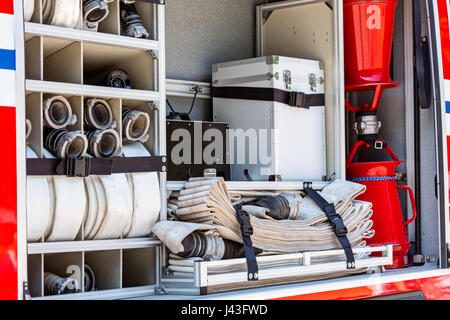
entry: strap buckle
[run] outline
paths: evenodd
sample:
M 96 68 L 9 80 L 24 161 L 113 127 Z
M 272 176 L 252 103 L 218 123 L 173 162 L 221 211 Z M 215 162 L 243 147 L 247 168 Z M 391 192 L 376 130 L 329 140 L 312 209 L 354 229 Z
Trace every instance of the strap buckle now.
M 341 216 L 337 214 L 335 214 L 331 216 L 330 215 L 329 219 L 332 226 L 335 232 L 335 233 L 338 237 L 342 237 L 347 235 L 348 234 L 348 230 L 346 226 L 345 227 L 344 222 Z
M 306 102 L 306 95 L 302 92 L 289 92 L 289 105 L 293 107 L 307 108 L 309 108 L 305 106 Z
M 89 174 L 90 163 L 90 159 L 88 158 L 67 158 L 66 161 L 66 176 L 71 177 L 87 177 Z
M 240 224 L 242 233 L 245 236 L 249 236 L 253 235 L 253 228 L 250 221 L 250 217 L 248 213 L 245 211 L 241 209 L 236 211 L 237 215 L 237 218 Z

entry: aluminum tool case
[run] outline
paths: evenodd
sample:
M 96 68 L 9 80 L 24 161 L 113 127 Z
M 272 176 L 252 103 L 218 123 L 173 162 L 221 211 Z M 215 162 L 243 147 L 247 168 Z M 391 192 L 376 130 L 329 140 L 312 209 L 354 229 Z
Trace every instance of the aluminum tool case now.
M 282 181 L 320 181 L 326 179 L 326 151 L 325 106 L 314 106 L 308 109 L 295 107 L 274 101 L 246 100 L 222 98 L 213 98 L 213 120 L 230 123 L 230 129 L 234 131 L 236 139 L 230 136 L 230 141 L 232 181 L 246 181 L 244 170 L 248 170 L 251 178 L 256 181 L 267 181 L 272 176 L 281 176 Z M 324 94 L 324 75 L 323 64 L 319 61 L 276 56 L 267 56 L 258 58 L 217 64 L 213 66 L 213 87 L 236 87 L 272 88 L 293 92 L 301 92 L 307 94 Z M 243 162 L 239 142 L 241 128 L 243 134 L 250 139 L 258 137 L 257 149 L 251 147 L 255 143 L 249 140 L 249 145 L 245 148 L 246 158 Z M 257 151 L 258 157 L 257 162 L 254 156 Z

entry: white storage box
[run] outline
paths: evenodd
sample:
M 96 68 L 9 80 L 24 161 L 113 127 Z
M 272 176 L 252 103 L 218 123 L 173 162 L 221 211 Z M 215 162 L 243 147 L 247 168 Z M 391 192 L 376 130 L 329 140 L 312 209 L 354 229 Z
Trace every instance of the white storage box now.
M 231 173 L 233 181 L 244 181 L 248 179 L 243 172 L 247 169 L 251 178 L 256 181 L 267 181 L 272 176 L 281 176 L 283 181 L 322 181 L 326 176 L 326 149 L 325 106 L 312 106 L 308 109 L 290 106 L 286 104 L 273 101 L 221 98 L 213 97 L 213 113 L 214 121 L 226 122 L 230 124 L 230 147 Z M 213 87 L 230 87 L 270 88 L 293 92 L 299 92 L 309 95 L 324 94 L 324 72 L 320 61 L 300 59 L 277 56 L 263 57 L 213 65 Z M 242 146 L 245 137 L 245 150 Z

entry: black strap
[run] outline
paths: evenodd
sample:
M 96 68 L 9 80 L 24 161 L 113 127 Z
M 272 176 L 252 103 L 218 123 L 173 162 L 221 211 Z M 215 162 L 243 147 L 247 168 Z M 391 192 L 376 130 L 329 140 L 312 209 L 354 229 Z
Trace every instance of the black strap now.
M 432 87 L 431 86 L 431 66 L 429 44 L 427 36 L 422 37 L 422 17 L 420 0 L 414 0 L 414 22 L 415 44 L 415 65 L 417 80 L 417 86 L 419 103 L 420 107 L 425 109 L 430 107 Z
M 242 210 L 241 206 L 235 206 L 236 214 L 238 220 L 240 224 L 243 241 L 244 250 L 247 263 L 248 279 L 250 281 L 256 281 L 259 279 L 258 270 L 258 266 L 254 249 L 252 243 L 251 239 L 251 235 L 253 235 L 253 228 L 250 221 L 250 216 L 246 211 Z
M 219 98 L 239 99 L 250 100 L 273 101 L 289 105 L 289 106 L 294 107 L 304 108 L 308 109 L 313 106 L 325 106 L 325 98 L 324 94 L 307 94 L 299 92 L 294 92 L 271 88 L 236 87 L 212 87 L 212 97 Z
M 167 166 L 165 157 L 160 157 L 155 156 L 151 157 L 112 158 L 108 159 L 89 158 L 71 159 L 27 159 L 27 176 L 47 176 L 64 175 L 70 177 L 86 177 L 90 175 L 108 175 L 120 173 L 158 172 L 162 172 L 166 170 Z
M 345 253 L 347 260 L 347 269 L 355 269 L 355 260 L 351 244 L 347 237 L 348 231 L 341 216 L 337 213 L 334 204 L 328 203 L 321 195 L 311 188 L 306 188 L 305 190 L 307 193 L 314 201 L 325 213 Z

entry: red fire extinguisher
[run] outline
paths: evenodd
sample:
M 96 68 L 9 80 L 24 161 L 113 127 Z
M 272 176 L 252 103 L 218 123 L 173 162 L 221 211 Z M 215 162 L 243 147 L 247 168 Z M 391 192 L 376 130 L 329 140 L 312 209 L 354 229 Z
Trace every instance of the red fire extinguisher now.
M 395 16 L 395 12 L 397 4 L 397 0 L 344 0 L 344 40 L 345 62 L 345 80 L 346 84 L 345 88 L 346 92 L 361 91 L 376 91 L 371 105 L 367 104 L 362 107 L 354 107 L 346 100 L 346 106 L 351 112 L 366 111 L 375 111 L 378 107 L 383 90 L 401 85 L 392 81 L 390 74 L 391 55 Z
M 398 165 L 402 163 L 387 144 L 385 141 L 376 139 L 373 146 L 364 141 L 357 142 L 353 147 L 347 161 L 347 176 L 348 180 L 362 184 L 367 187 L 367 191 L 357 199 L 373 203 L 373 215 L 371 219 L 374 223 L 373 227 L 375 234 L 373 238 L 368 240 L 366 244 L 376 246 L 390 244 L 394 244 L 394 263 L 386 268 L 401 268 L 408 267 L 407 260 L 407 254 L 410 248 L 410 244 L 408 240 L 406 225 L 412 223 L 417 218 L 417 212 L 412 189 L 407 186 L 397 185 L 396 180 L 395 171 Z M 380 150 L 384 150 L 392 157 L 393 161 L 375 162 L 364 162 L 352 163 L 356 153 L 361 147 L 360 160 L 364 155 L 366 150 L 373 147 Z M 403 216 L 402 210 L 397 189 L 403 189 L 409 192 L 413 213 L 413 218 L 405 222 Z

